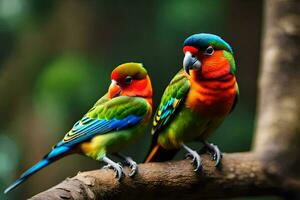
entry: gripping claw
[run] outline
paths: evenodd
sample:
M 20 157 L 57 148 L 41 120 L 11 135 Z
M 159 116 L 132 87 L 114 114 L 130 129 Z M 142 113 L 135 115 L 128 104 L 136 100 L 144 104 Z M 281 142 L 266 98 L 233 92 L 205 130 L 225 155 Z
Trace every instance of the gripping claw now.
M 192 162 L 194 163 L 195 167 L 194 171 L 198 172 L 199 171 L 202 169 L 201 158 L 199 154 L 195 151 L 186 146 L 187 145 L 182 144 L 182 146 L 188 153 L 187 152 L 186 156 L 192 158 Z
M 138 167 L 137 168 L 137 163 L 130 157 L 124 156 L 120 154 L 115 155 L 124 160 L 125 160 L 125 164 L 128 165 L 131 170 L 130 174 L 128 175 L 131 177 L 132 177 L 136 174 Z
M 108 156 L 107 158 L 106 156 L 101 159 L 106 163 L 108 164 L 102 168 L 107 169 L 113 169 L 115 171 L 117 180 L 120 180 L 122 177 L 124 173 L 123 171 L 123 167 L 119 164 L 121 163 L 116 163 L 108 158 Z
M 211 154 L 212 158 L 215 162 L 215 166 L 218 167 L 220 166 L 222 157 L 222 154 L 217 145 L 215 145 L 211 143 L 211 144 L 207 142 L 203 142 L 205 146 L 204 148 Z

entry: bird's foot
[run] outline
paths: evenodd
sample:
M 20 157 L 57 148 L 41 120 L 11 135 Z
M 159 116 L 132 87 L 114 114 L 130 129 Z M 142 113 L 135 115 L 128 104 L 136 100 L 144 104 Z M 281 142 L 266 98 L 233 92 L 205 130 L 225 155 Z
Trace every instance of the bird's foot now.
M 115 156 L 119 157 L 119 158 L 124 160 L 125 161 L 124 164 L 128 166 L 130 166 L 128 167 L 132 170 L 131 171 L 129 175 L 131 177 L 133 177 L 136 173 L 138 169 L 137 164 L 131 157 L 128 157 L 118 153 L 119 154 L 115 154 Z
M 108 170 L 109 169 L 113 169 L 111 165 L 109 164 L 107 164 L 103 166 L 102 169 Z
M 136 173 L 138 168 L 137 167 L 137 163 L 130 157 L 125 157 L 126 164 L 128 164 L 128 165 L 131 170 L 130 174 L 128 175 L 131 177 L 133 177 Z
M 109 157 L 104 157 L 102 160 L 108 164 L 102 168 L 107 169 L 112 169 L 114 170 L 116 174 L 116 178 L 119 180 L 121 179 L 124 173 L 123 170 L 123 168 L 120 163 L 116 163 L 108 158 Z
M 215 166 L 218 167 L 220 166 L 222 157 L 222 154 L 217 145 L 212 144 L 211 142 L 211 144 L 207 142 L 204 142 L 204 146 L 205 145 L 203 149 L 199 151 L 204 153 L 206 152 L 210 152 L 208 153 L 212 156 L 212 160 L 216 161 L 215 162 Z
M 202 169 L 201 158 L 199 154 L 195 151 L 191 149 L 185 145 L 183 144 L 182 146 L 188 153 L 187 152 L 186 157 L 191 158 L 192 158 L 192 162 L 195 166 L 195 167 L 194 171 L 198 172 L 199 171 Z

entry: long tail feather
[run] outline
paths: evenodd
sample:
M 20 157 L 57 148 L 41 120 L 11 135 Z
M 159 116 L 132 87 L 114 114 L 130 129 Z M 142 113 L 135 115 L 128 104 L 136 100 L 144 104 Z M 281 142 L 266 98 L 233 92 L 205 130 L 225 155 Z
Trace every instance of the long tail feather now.
M 176 154 L 179 150 L 176 149 L 172 150 L 167 150 L 162 147 L 158 144 L 156 144 L 149 152 L 144 161 L 144 163 L 153 162 L 162 162 L 167 161 L 173 159 Z
M 53 149 L 53 150 L 43 157 L 43 159 L 37 163 L 21 175 L 19 179 L 18 179 L 7 188 L 4 192 L 5 194 L 12 190 L 22 183 L 28 178 L 35 173 L 48 165 L 62 157 L 63 157 L 69 152 L 70 148 L 71 147 L 60 146 Z

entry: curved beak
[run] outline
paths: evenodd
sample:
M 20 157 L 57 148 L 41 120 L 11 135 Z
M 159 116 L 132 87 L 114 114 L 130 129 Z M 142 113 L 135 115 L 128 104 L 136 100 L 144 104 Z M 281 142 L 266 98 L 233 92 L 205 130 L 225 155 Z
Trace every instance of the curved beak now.
M 185 71 L 188 75 L 190 75 L 189 70 L 197 70 L 201 69 L 201 62 L 194 56 L 193 56 L 188 50 L 185 54 L 183 61 L 183 67 Z
M 119 86 L 115 80 L 112 80 L 110 85 L 109 88 L 108 95 L 109 93 L 109 98 L 113 98 L 119 96 L 122 91 L 120 86 Z

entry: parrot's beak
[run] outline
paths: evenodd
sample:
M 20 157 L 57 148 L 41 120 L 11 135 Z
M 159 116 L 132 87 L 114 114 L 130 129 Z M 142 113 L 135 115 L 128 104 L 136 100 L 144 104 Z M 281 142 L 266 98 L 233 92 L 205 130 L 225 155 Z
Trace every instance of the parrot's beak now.
M 115 80 L 112 80 L 110 86 L 109 85 L 109 89 L 108 93 L 110 98 L 113 98 L 119 96 L 122 91 L 120 86 L 119 86 Z
M 183 67 L 185 71 L 189 76 L 189 73 L 190 75 L 189 70 L 200 70 L 201 68 L 201 62 L 194 56 L 193 56 L 188 50 L 185 54 L 183 61 Z

